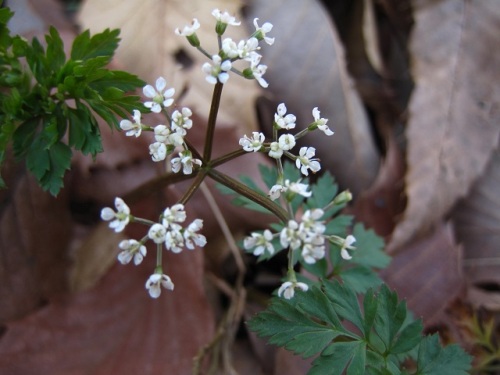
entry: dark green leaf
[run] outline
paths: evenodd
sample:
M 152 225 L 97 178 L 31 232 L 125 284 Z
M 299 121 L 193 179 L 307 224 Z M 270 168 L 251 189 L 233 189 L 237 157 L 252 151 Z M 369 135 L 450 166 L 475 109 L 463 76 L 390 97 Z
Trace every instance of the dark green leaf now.
M 344 282 L 348 284 L 353 288 L 355 292 L 360 293 L 365 293 L 368 289 L 377 287 L 383 283 L 379 276 L 370 268 L 363 266 L 354 266 L 354 267 L 343 269 L 339 272 L 339 275 Z
M 66 59 L 63 42 L 58 32 L 55 28 L 51 26 L 49 30 L 49 34 L 45 36 L 47 44 L 47 49 L 46 53 L 47 61 L 53 73 L 57 73 L 61 68 L 64 64 Z
M 471 362 L 472 358 L 467 354 L 457 345 L 452 345 L 442 348 L 439 343 L 439 339 L 437 333 L 431 336 L 425 337 L 420 344 L 418 354 L 416 375 L 466 375 L 471 367 Z
M 382 269 L 388 266 L 391 259 L 383 250 L 384 246 L 384 242 L 382 238 L 376 235 L 374 231 L 365 229 L 363 224 L 359 223 L 354 226 L 353 233 L 356 239 L 355 245 L 356 250 L 352 251 L 351 254 L 353 258 L 350 262 L 366 266 L 365 267 Z
M 103 32 L 90 37 L 90 32 L 87 30 L 76 37 L 73 43 L 71 53 L 71 59 L 76 60 L 86 60 L 97 57 L 104 56 L 109 58 L 110 61 L 118 45 L 119 40 L 118 36 L 119 34 L 119 30 L 111 30 L 107 29 Z
M 365 374 L 366 358 L 366 343 L 359 341 L 353 341 L 351 342 L 340 342 L 329 345 L 324 351 L 313 363 L 313 367 L 308 373 L 308 375 L 344 374 L 347 367 L 347 375 Z
M 322 175 L 312 187 L 312 195 L 307 201 L 308 207 L 313 208 L 322 208 L 329 204 L 338 193 L 338 186 L 335 182 L 334 177 L 329 173 L 327 172 Z

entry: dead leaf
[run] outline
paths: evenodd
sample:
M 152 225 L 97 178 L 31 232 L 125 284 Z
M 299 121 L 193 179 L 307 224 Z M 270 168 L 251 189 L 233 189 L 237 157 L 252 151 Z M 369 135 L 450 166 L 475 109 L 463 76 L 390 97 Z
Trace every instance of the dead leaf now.
M 452 219 L 455 223 L 457 238 L 464 246 L 464 264 L 467 280 L 473 285 L 490 289 L 490 296 L 497 294 L 500 287 L 500 253 L 499 249 L 500 237 L 500 151 L 496 150 L 492 157 L 484 174 L 476 183 L 467 198 L 456 207 L 452 214 Z M 492 302 L 491 297 L 488 302 Z M 499 304 L 496 309 L 500 309 Z
M 498 144 L 500 129 L 500 96 L 498 68 L 500 64 L 500 56 L 492 46 L 498 45 L 500 38 L 500 9 L 496 0 L 487 0 L 478 2 L 450 0 L 440 1 L 414 1 L 415 22 L 410 49 L 413 59 L 413 74 L 416 86 L 410 102 L 410 118 L 407 131 L 408 147 L 407 157 L 408 169 L 406 180 L 408 204 L 403 220 L 396 228 L 389 249 L 395 251 L 408 241 L 428 231 L 446 215 L 459 198 L 465 197 L 472 185 L 483 173 L 492 152 Z
M 154 267 L 155 257 L 148 254 L 144 263 L 137 267 L 116 265 L 93 290 L 52 301 L 47 307 L 24 319 L 8 324 L 0 343 L 0 373 L 12 375 L 48 374 L 55 375 L 76 375 L 91 374 L 100 375 L 119 374 L 126 375 L 191 374 L 192 360 L 201 346 L 207 343 L 214 332 L 212 311 L 206 300 L 202 283 L 203 268 L 202 251 L 184 251 L 180 254 L 166 253 L 166 270 L 175 284 L 175 290 L 171 292 L 164 290 L 159 299 L 151 299 L 143 286 Z
M 379 155 L 374 144 L 368 119 L 359 96 L 347 71 L 344 50 L 333 25 L 319 1 L 285 0 L 277 1 L 253 0 L 247 18 L 259 17 L 260 22 L 270 22 L 274 25 L 271 36 L 275 37 L 275 45 L 262 47 L 263 63 L 269 66 L 266 76 L 270 84 L 268 89 L 272 94 L 273 104 L 285 102 L 288 112 L 297 115 L 297 127 L 304 128 L 313 121 L 311 112 L 314 107 L 318 107 L 322 117 L 330 119 L 328 125 L 336 132 L 332 137 L 326 137 L 322 132 L 316 132 L 305 137 L 301 140 L 303 144 L 316 147 L 318 156 L 321 160 L 324 168 L 330 170 L 342 186 L 350 189 L 355 195 L 371 185 L 377 173 L 379 162 Z
M 400 298 L 406 299 L 407 305 L 417 318 L 423 318 L 425 324 L 433 324 L 439 318 L 449 302 L 465 291 L 465 284 L 462 271 L 462 249 L 455 243 L 452 226 L 443 224 L 433 233 L 427 237 L 407 247 L 394 257 L 389 267 L 382 272 L 382 277 L 390 287 L 396 290 Z
M 175 35 L 174 30 L 190 23 L 194 17 L 200 21 L 201 27 L 198 32 L 203 48 L 214 54 L 218 52 L 217 39 L 214 31 L 215 20 L 211 13 L 212 9 L 218 8 L 237 15 L 241 5 L 240 0 L 214 0 L 208 1 L 192 0 L 188 1 L 174 0 L 163 1 L 153 0 L 144 0 L 139 3 L 135 0 L 86 0 L 78 17 L 80 24 L 94 32 L 99 32 L 106 28 L 120 28 L 122 40 L 115 57 L 123 69 L 136 74 L 151 84 L 160 76 L 164 76 L 170 85 L 176 88 L 178 94 L 185 88 L 189 89 L 182 101 L 182 105 L 188 106 L 202 118 L 208 118 L 213 86 L 206 82 L 201 66 L 208 59 L 190 45 L 185 38 Z M 254 101 L 260 90 L 256 83 L 234 75 L 224 87 L 221 106 L 218 117 L 219 126 L 233 126 L 236 122 L 242 133 L 257 129 L 254 107 Z M 226 33 L 237 41 L 248 37 L 249 33 L 242 27 L 230 27 Z
M 68 206 L 68 195 L 64 189 L 56 199 L 40 189 L 33 177 L 28 176 L 23 168 L 18 166 L 17 173 L 12 175 L 11 179 L 6 181 L 9 188 L 9 195 L 4 198 L 0 213 L 0 323 L 23 316 L 40 306 L 52 295 L 66 291 L 68 287 L 66 273 L 69 259 L 65 255 L 72 231 L 72 220 Z

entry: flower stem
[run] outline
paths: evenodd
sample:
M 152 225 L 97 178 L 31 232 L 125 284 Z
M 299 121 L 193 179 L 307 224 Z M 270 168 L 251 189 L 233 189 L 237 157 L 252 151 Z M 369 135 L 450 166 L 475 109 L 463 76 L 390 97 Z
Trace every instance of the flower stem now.
M 219 165 L 224 164 L 229 161 L 243 155 L 247 154 L 248 152 L 242 149 L 237 149 L 211 161 L 210 165 L 213 169 Z
M 208 121 L 208 124 L 205 141 L 203 157 L 203 160 L 208 161 L 210 160 L 213 145 L 213 141 L 215 129 L 216 121 L 221 99 L 223 84 L 219 82 L 217 82 L 214 88 Z
M 288 221 L 288 213 L 284 209 L 273 202 L 267 197 L 262 195 L 251 189 L 242 183 L 214 169 L 207 172 L 210 177 L 214 180 L 228 187 L 237 193 L 243 196 L 260 205 L 268 210 L 278 217 L 279 219 L 285 223 Z

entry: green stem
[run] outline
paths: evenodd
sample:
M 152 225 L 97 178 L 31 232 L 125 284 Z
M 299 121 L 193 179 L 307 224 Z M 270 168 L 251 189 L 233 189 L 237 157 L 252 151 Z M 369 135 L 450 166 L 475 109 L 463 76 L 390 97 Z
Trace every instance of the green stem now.
M 271 212 L 275 215 L 282 221 L 286 223 L 288 220 L 288 214 L 284 209 L 273 202 L 268 198 L 247 187 L 247 186 L 240 182 L 214 169 L 208 171 L 208 175 L 214 180 L 228 187 L 237 193 L 242 195 L 265 208 Z
M 210 110 L 206 135 L 204 149 L 203 160 L 208 161 L 210 160 L 212 151 L 215 128 L 217 116 L 220 104 L 221 96 L 223 87 L 223 83 L 217 82 L 214 88 Z

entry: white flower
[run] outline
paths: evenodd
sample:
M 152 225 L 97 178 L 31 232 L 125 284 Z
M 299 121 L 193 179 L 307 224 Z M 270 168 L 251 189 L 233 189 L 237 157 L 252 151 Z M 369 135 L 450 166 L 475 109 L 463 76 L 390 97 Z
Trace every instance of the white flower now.
M 226 83 L 229 78 L 229 74 L 227 73 L 232 67 L 231 60 L 226 60 L 222 61 L 222 58 L 218 55 L 212 55 L 212 64 L 208 63 L 204 63 L 202 67 L 202 71 L 207 74 L 206 79 L 208 83 L 214 84 L 218 81 L 223 84 Z
M 187 175 L 192 173 L 193 169 L 193 165 L 201 166 L 202 164 L 201 160 L 192 158 L 192 154 L 189 150 L 185 150 L 180 152 L 178 157 L 171 159 L 172 171 L 175 173 L 179 172 L 182 166 L 183 174 Z
M 280 241 L 281 245 L 285 248 L 289 246 L 293 250 L 298 248 L 302 243 L 301 239 L 301 235 L 299 225 L 295 220 L 289 220 L 288 225 L 281 230 L 280 235 Z
M 176 204 L 171 207 L 167 207 L 164 211 L 162 217 L 162 221 L 163 225 L 167 228 L 169 228 L 170 224 L 175 223 L 180 223 L 184 222 L 187 216 L 185 210 L 184 205 L 180 203 Z
M 155 142 L 149 146 L 149 152 L 152 157 L 152 161 L 158 162 L 166 159 L 167 153 L 167 148 L 165 144 L 161 142 Z
M 186 25 L 182 30 L 182 31 L 178 28 L 175 29 L 175 33 L 180 36 L 184 36 L 188 37 L 193 35 L 200 27 L 200 23 L 199 22 L 195 17 L 190 25 Z
M 239 54 L 238 45 L 230 38 L 225 38 L 222 42 L 222 50 L 226 56 L 232 59 L 233 59 L 239 56 Z
M 305 197 L 310 197 L 312 193 L 312 192 L 307 191 L 309 185 L 301 183 L 300 184 L 300 179 L 299 181 L 290 183 L 290 181 L 286 179 L 285 184 L 285 185 L 288 189 L 288 190 L 293 192 L 294 193 L 299 194 Z
M 295 128 L 296 124 L 295 123 L 296 119 L 296 115 L 290 114 L 286 115 L 287 109 L 284 103 L 282 103 L 278 105 L 277 109 L 277 113 L 275 113 L 274 117 L 274 121 L 276 125 L 279 129 L 285 129 L 287 130 Z
M 127 264 L 134 258 L 134 265 L 139 265 L 142 261 L 144 256 L 146 256 L 146 247 L 141 243 L 133 239 L 128 240 L 124 240 L 120 242 L 119 247 L 122 251 L 118 255 L 118 259 L 121 264 Z
M 324 214 L 324 210 L 317 208 L 309 210 L 306 210 L 302 216 L 301 227 L 307 237 L 316 235 L 321 234 L 325 231 L 325 227 L 323 223 L 320 219 Z
M 278 184 L 273 186 L 270 190 L 268 195 L 270 199 L 274 200 L 280 197 L 281 193 L 284 193 L 291 190 L 292 193 L 299 194 L 305 197 L 310 197 L 312 193 L 306 190 L 310 187 L 306 184 L 300 183 L 300 179 L 298 182 L 291 182 L 287 179 L 284 183 L 284 185 L 280 185 Z
M 238 44 L 237 48 L 239 57 L 244 60 L 251 62 L 255 59 L 258 59 L 257 64 L 260 60 L 260 55 L 256 51 L 260 49 L 257 38 L 252 37 L 247 40 L 241 40 Z
M 279 137 L 278 142 L 278 143 L 281 149 L 284 150 L 290 150 L 294 147 L 296 143 L 295 138 L 292 134 L 283 134 Z
M 163 125 L 156 125 L 154 129 L 154 136 L 156 141 L 159 142 L 166 143 L 168 139 L 168 137 L 171 133 L 170 129 L 167 126 Z
M 328 120 L 323 118 L 320 118 L 320 112 L 316 106 L 312 111 L 313 116 L 315 120 L 314 124 L 315 123 L 319 129 L 325 133 L 325 135 L 330 136 L 334 134 L 334 132 L 325 124 L 329 121 Z
M 141 135 L 142 129 L 141 119 L 141 115 L 140 111 L 136 110 L 133 110 L 133 115 L 134 123 L 127 119 L 122 120 L 120 123 L 120 128 L 125 131 L 126 131 L 126 136 L 133 136 L 138 137 Z
M 283 150 L 278 142 L 272 142 L 270 145 L 270 147 L 268 155 L 273 158 L 278 159 L 283 155 Z
M 294 297 L 295 292 L 295 288 L 296 288 L 300 289 L 305 292 L 308 290 L 308 285 L 304 283 L 300 282 L 294 282 L 288 281 L 283 283 L 280 287 L 278 291 L 278 295 L 280 298 L 282 294 L 285 299 L 290 299 Z
M 101 218 L 106 221 L 111 221 L 108 226 L 116 232 L 121 232 L 130 221 L 130 209 L 120 197 L 116 197 L 114 202 L 116 210 L 116 212 L 112 209 L 108 207 L 103 208 L 101 212 Z
M 267 66 L 260 63 L 261 56 L 259 54 L 255 53 L 251 55 L 250 68 L 253 78 L 257 80 L 257 81 L 263 88 L 267 88 L 269 86 L 268 82 L 264 79 L 261 77 L 266 73 L 267 69 Z
M 266 229 L 262 234 L 254 232 L 250 236 L 245 238 L 243 245 L 246 250 L 250 250 L 254 248 L 253 253 L 255 256 L 259 256 L 265 252 L 263 251 L 268 251 L 270 255 L 274 254 L 275 249 L 272 243 L 273 235 L 270 230 Z
M 154 242 L 158 244 L 164 242 L 166 237 L 167 232 L 167 228 L 159 223 L 154 223 L 150 228 L 148 232 L 148 237 Z
M 218 22 L 220 22 L 227 25 L 238 26 L 242 23 L 238 21 L 237 21 L 235 17 L 230 15 L 227 11 L 222 12 L 218 9 L 213 9 L 212 14 Z
M 184 239 L 181 232 L 182 227 L 180 225 L 172 223 L 170 227 L 166 234 L 165 239 L 165 247 L 174 253 L 180 253 L 184 245 Z
M 310 264 L 314 264 L 318 260 L 324 258 L 325 254 L 325 246 L 315 246 L 314 244 L 310 243 L 309 243 L 304 244 L 304 245 L 301 253 L 303 258 L 306 263 Z
M 199 219 L 196 219 L 185 229 L 184 234 L 185 244 L 188 249 L 194 249 L 194 245 L 201 247 L 205 246 L 207 242 L 205 236 L 196 232 L 201 230 L 203 226 L 203 220 Z
M 352 235 L 348 235 L 343 242 L 343 244 L 341 248 L 341 257 L 346 260 L 348 260 L 352 259 L 352 257 L 347 250 L 354 250 L 355 248 L 356 247 L 352 246 L 356 241 L 355 237 Z
M 146 85 L 143 89 L 143 94 L 148 98 L 152 99 L 152 101 L 146 101 L 144 104 L 145 107 L 150 108 L 152 112 L 156 113 L 160 113 L 162 108 L 161 106 L 162 104 L 165 108 L 171 106 L 174 100 L 172 97 L 175 93 L 175 88 L 170 88 L 166 89 L 167 82 L 163 77 L 159 77 L 156 81 L 156 89 L 150 85 Z
M 256 18 L 253 21 L 254 27 L 255 25 L 256 30 L 253 35 L 259 40 L 264 40 L 268 45 L 272 45 L 273 44 L 275 39 L 273 38 L 267 37 L 266 34 L 272 30 L 273 26 L 271 23 L 267 22 L 262 25 L 260 28 L 257 22 L 260 19 Z
M 308 169 L 315 173 L 321 169 L 320 163 L 319 163 L 318 159 L 312 159 L 315 154 L 315 147 L 302 147 L 299 152 L 299 155 L 296 160 L 296 167 L 300 169 L 302 174 L 308 176 Z
M 265 140 L 265 136 L 263 133 L 259 132 L 253 132 L 252 134 L 252 138 L 247 137 L 245 134 L 243 138 L 240 138 L 239 143 L 243 148 L 245 151 L 250 152 L 256 152 L 260 150 Z
M 163 274 L 155 273 L 150 276 L 146 282 L 145 286 L 149 293 L 152 298 L 158 298 L 161 293 L 161 286 L 169 290 L 174 290 L 174 285 L 169 276 Z
M 185 107 L 180 111 L 176 110 L 172 113 L 171 129 L 182 135 L 186 135 L 186 130 L 191 129 L 193 123 L 190 117 L 192 116 L 192 112 L 189 108 Z

